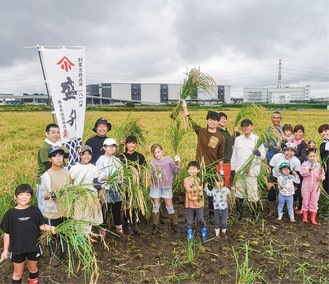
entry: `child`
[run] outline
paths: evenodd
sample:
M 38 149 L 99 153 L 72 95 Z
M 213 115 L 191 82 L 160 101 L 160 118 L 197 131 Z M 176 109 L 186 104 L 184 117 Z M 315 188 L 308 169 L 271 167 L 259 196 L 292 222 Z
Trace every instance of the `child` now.
M 14 198 L 16 202 L 16 206 L 8 210 L 3 217 L 1 224 L 1 228 L 4 233 L 3 237 L 4 249 L 2 253 L 0 262 L 8 258 L 10 248 L 10 257 L 14 265 L 14 270 L 12 278 L 12 283 L 22 283 L 22 277 L 25 266 L 25 259 L 27 259 L 27 264 L 29 272 L 28 284 L 39 284 L 38 260 L 41 258 L 42 253 L 39 242 L 40 231 L 51 231 L 55 235 L 55 227 L 47 225 L 43 216 L 38 207 L 31 205 L 30 204 L 33 194 L 33 190 L 29 184 L 21 184 L 16 188 Z
M 144 155 L 136 151 L 137 143 L 137 137 L 133 135 L 128 135 L 125 140 L 125 152 L 120 155 L 119 157 L 121 161 L 126 167 L 127 170 L 131 170 L 131 166 L 137 170 L 131 173 L 134 177 L 134 180 L 138 181 L 138 186 L 135 190 L 140 190 L 139 179 L 140 181 L 141 166 L 147 165 L 146 164 Z M 138 226 L 138 208 L 134 208 L 132 211 L 132 221 L 130 215 L 131 211 L 129 207 L 129 200 L 130 198 L 127 193 L 127 200 L 125 218 L 126 218 L 127 228 L 129 231 L 131 223 L 133 223 L 133 231 L 136 235 L 140 234 Z
M 72 183 L 76 186 L 80 186 L 85 188 L 91 191 L 92 196 L 87 195 L 87 196 L 78 200 L 75 207 L 75 214 L 74 219 L 81 219 L 87 222 L 82 225 L 83 229 L 83 234 L 87 235 L 90 234 L 92 228 L 92 224 L 99 225 L 103 223 L 103 219 L 101 210 L 100 205 L 98 201 L 97 194 L 97 189 L 100 190 L 104 186 L 98 183 L 98 170 L 95 165 L 91 164 L 92 156 L 92 149 L 89 145 L 84 145 L 80 148 L 79 152 L 80 162 L 72 166 L 69 172 Z
M 310 211 L 311 218 L 311 222 L 314 226 L 318 224 L 315 219 L 317 214 L 319 195 L 320 197 L 319 181 L 324 179 L 324 172 L 321 166 L 318 162 L 315 148 L 309 148 L 307 151 L 307 155 L 308 161 L 304 162 L 301 166 L 300 174 L 303 176 L 302 187 L 302 194 L 303 198 L 302 209 L 303 219 L 302 217 L 302 222 L 308 222 L 308 211 Z
M 293 197 L 295 191 L 294 187 L 294 183 L 299 184 L 300 182 L 299 176 L 298 173 L 292 170 L 291 172 L 291 165 L 287 162 L 282 162 L 279 167 L 280 174 L 279 175 L 277 179 L 278 186 L 279 190 L 278 201 L 279 199 L 278 206 L 278 220 L 281 220 L 283 215 L 283 208 L 285 203 L 287 204 L 287 208 L 289 216 L 291 222 L 296 222 L 294 218 Z
M 325 172 L 325 178 L 323 181 L 323 188 L 327 195 L 328 193 L 329 195 L 329 124 L 323 124 L 319 126 L 318 131 L 322 138 L 324 139 L 320 146 L 320 154 L 322 166 L 324 168 Z
M 220 229 L 224 237 L 226 237 L 227 224 L 228 218 L 228 199 L 230 195 L 230 191 L 228 187 L 224 187 L 224 183 L 223 180 L 219 180 L 221 181 L 216 181 L 216 187 L 213 187 L 213 189 L 209 191 L 208 184 L 208 183 L 205 184 L 205 188 L 204 189 L 208 196 L 213 196 L 214 214 L 214 219 L 215 231 L 216 237 L 219 237 Z
M 111 210 L 115 226 L 116 226 L 116 231 L 119 235 L 123 234 L 123 230 L 121 218 L 121 213 L 122 199 L 121 195 L 119 191 L 119 187 L 122 181 L 122 165 L 119 159 L 114 156 L 117 148 L 117 142 L 112 138 L 106 138 L 104 141 L 103 146 L 105 153 L 104 155 L 100 156 L 96 163 L 96 166 L 99 171 L 98 181 L 105 184 L 106 195 L 105 196 L 105 202 L 102 207 L 104 221 L 103 225 L 107 227 L 109 210 Z M 106 228 L 100 230 L 103 238 L 106 236 Z
M 310 140 L 309 142 L 308 140 L 307 147 L 308 148 L 316 148 L 316 142 L 314 140 Z
M 43 198 L 43 204 L 44 206 L 42 211 L 43 215 L 48 219 L 47 223 L 53 226 L 57 226 L 64 221 L 64 216 L 63 209 L 56 197 L 56 193 L 65 187 L 68 183 L 68 173 L 62 167 L 64 155 L 64 150 L 57 146 L 52 146 L 48 152 L 48 158 L 51 163 L 51 167 L 41 176 L 41 184 L 40 186 L 41 198 Z M 58 244 L 62 244 L 62 253 L 66 258 L 67 248 L 67 244 L 64 239 L 58 240 L 54 235 L 50 241 L 50 246 L 51 264 L 56 267 L 60 265 L 61 263 L 56 255 Z
M 155 234 L 159 232 L 160 205 L 160 197 L 165 199 L 166 208 L 172 222 L 172 228 L 176 231 L 178 231 L 178 221 L 177 214 L 174 210 L 172 199 L 172 187 L 173 179 L 174 175 L 179 173 L 180 167 L 180 161 L 179 157 L 175 157 L 175 163 L 172 158 L 168 156 L 164 156 L 163 149 L 160 144 L 153 144 L 151 147 L 151 152 L 155 158 L 151 162 L 151 174 L 153 181 L 152 186 L 150 190 L 150 197 L 153 198 L 153 207 L 152 211 L 153 223 L 153 228 L 152 233 Z
M 293 141 L 294 137 L 293 133 L 292 135 L 293 129 L 293 128 L 291 124 L 285 124 L 282 129 L 283 133 L 283 135 L 281 137 L 281 147 L 282 149 L 285 148 L 287 143 L 291 143 Z
M 200 171 L 200 167 L 199 163 L 195 161 L 190 161 L 187 166 L 187 171 L 190 175 L 184 179 L 184 187 L 186 190 L 185 200 L 187 225 L 187 236 L 188 240 L 192 240 L 194 233 L 194 220 L 195 216 L 199 225 L 202 238 L 205 241 L 207 237 L 207 230 L 206 225 L 204 219 L 203 209 L 204 205 L 204 200 L 202 187 L 200 184 L 200 180 L 197 176 Z

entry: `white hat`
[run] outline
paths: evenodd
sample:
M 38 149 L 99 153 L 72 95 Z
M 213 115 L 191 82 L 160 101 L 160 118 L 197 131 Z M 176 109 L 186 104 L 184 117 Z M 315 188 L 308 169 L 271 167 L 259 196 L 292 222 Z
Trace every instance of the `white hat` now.
M 104 146 L 116 145 L 117 147 L 117 145 L 116 141 L 112 138 L 106 138 L 103 143 L 103 147 Z
M 297 152 L 296 144 L 292 143 L 293 142 L 288 142 L 283 149 L 283 151 L 289 150 L 293 150 L 296 154 Z

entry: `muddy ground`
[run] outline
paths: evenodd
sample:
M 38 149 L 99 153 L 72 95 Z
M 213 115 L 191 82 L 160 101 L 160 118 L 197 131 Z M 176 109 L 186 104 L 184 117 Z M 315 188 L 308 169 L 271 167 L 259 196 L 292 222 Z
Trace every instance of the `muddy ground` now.
M 246 277 L 258 273 L 255 283 L 328 283 L 329 267 L 328 255 L 329 233 L 329 224 L 327 220 L 318 216 L 319 226 L 301 223 L 301 216 L 296 216 L 297 223 L 291 223 L 288 219 L 286 212 L 282 221 L 265 218 L 268 212 L 266 207 L 261 213 L 261 217 L 256 221 L 252 219 L 247 207 L 245 207 L 244 218 L 240 221 L 234 220 L 234 211 L 230 213 L 229 224 L 226 238 L 214 238 L 214 232 L 213 225 L 208 222 L 209 238 L 207 242 L 202 243 L 196 234 L 193 248 L 194 252 L 194 260 L 189 262 L 187 256 L 187 246 L 185 220 L 184 195 L 175 199 L 175 208 L 178 212 L 181 232 L 177 233 L 171 230 L 170 222 L 165 213 L 161 219 L 161 232 L 157 235 L 151 235 L 152 225 L 144 220 L 140 223 L 141 235 L 129 234 L 119 237 L 109 234 L 105 237 L 109 250 L 104 249 L 103 245 L 99 240 L 94 245 L 97 256 L 100 271 L 100 275 L 97 283 L 237 283 L 236 279 L 242 279 L 243 270 Z M 40 272 L 40 283 L 84 283 L 82 271 L 77 273 L 77 277 L 69 276 L 64 264 L 56 268 L 49 265 L 49 258 L 47 252 L 39 264 Z M 12 265 L 9 260 L 1 264 L 0 283 L 10 283 L 12 272 Z M 27 283 L 27 272 L 24 273 L 23 283 Z M 239 269 L 246 263 L 248 269 Z M 248 283 L 241 280 L 239 283 Z M 4 247 L 1 240 L 0 246 Z M 234 253 L 239 256 L 234 258 Z M 207 220 L 207 208 L 205 214 Z

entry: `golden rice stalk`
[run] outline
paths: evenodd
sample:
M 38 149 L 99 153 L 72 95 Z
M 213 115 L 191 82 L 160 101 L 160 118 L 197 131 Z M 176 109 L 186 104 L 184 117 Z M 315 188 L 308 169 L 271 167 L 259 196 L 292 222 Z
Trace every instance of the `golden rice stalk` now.
M 177 119 L 172 122 L 170 127 L 169 130 L 169 138 L 173 149 L 174 155 L 177 155 L 178 153 L 178 149 L 181 144 L 183 138 L 186 132 L 186 129 L 182 128 L 182 124 L 181 120 Z
M 125 139 L 127 136 L 132 135 L 136 136 L 137 140 L 140 145 L 146 149 L 148 147 L 146 138 L 145 137 L 143 132 L 144 132 L 143 128 L 138 119 L 134 119 L 130 118 L 131 114 L 130 112 L 129 114 L 123 123 L 119 126 L 114 129 L 114 136 L 118 144 L 122 140 L 120 139 Z
M 234 176 L 232 185 L 234 186 L 238 181 L 243 184 L 246 177 L 250 176 L 249 175 L 250 170 L 253 165 L 254 157 L 255 157 L 252 153 L 250 156 L 242 167 L 237 171 L 236 171 Z M 260 134 L 258 139 L 255 145 L 254 150 L 256 150 L 263 144 L 267 141 L 274 138 L 276 134 L 276 132 L 269 132 L 266 130 Z M 262 171 L 261 171 L 258 177 L 258 180 L 263 181 L 263 188 L 265 181 L 264 183 L 265 178 L 266 180 L 268 175 L 268 170 Z
M 235 119 L 234 126 L 238 126 L 242 119 L 247 118 L 253 120 L 254 120 L 254 122 L 260 121 L 265 117 L 267 117 L 267 111 L 265 107 L 252 103 L 250 104 L 243 104 L 238 113 Z
M 182 86 L 179 96 L 181 100 L 196 95 L 199 89 L 200 90 L 210 94 L 210 90 L 213 90 L 216 84 L 215 80 L 209 75 L 205 73 L 201 72 L 200 68 L 193 68 L 189 70 L 184 74 L 187 76 L 184 80 Z M 181 101 L 179 101 L 177 105 L 171 114 L 170 117 L 175 120 L 177 117 L 179 112 L 182 108 Z

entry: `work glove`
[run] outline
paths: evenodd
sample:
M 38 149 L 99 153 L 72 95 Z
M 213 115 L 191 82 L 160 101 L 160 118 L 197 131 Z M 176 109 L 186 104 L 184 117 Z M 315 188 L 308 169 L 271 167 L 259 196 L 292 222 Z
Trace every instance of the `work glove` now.
M 185 100 L 183 99 L 181 99 L 182 107 L 187 107 L 187 104 Z
M 258 150 L 253 150 L 253 152 L 252 152 L 255 156 L 260 157 L 261 155 L 260 151 Z
M 176 162 L 180 162 L 180 158 L 177 154 L 174 158 L 175 163 Z

